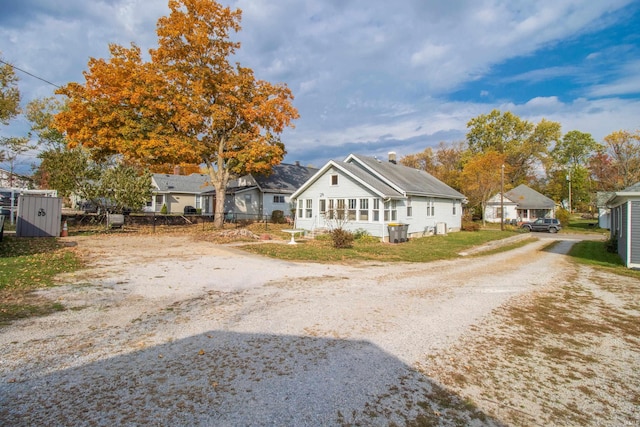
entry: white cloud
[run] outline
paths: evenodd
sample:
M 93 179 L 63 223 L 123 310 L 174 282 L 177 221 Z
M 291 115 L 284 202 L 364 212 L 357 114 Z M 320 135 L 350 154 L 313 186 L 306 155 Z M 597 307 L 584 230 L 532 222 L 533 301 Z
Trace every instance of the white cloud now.
M 607 83 L 595 85 L 589 88 L 587 92 L 590 97 L 600 97 L 626 95 L 634 94 L 636 95 L 640 94 L 640 60 L 625 64 L 618 70 L 616 72 L 617 77 Z
M 610 24 L 616 17 L 614 12 L 632 1 L 545 0 L 530 2 L 503 0 L 410 0 L 392 3 L 385 0 L 326 0 L 315 2 L 292 0 L 228 0 L 232 8 L 239 7 L 243 10 L 242 31 L 236 36 L 243 44 L 236 57 L 243 65 L 253 68 L 258 78 L 287 83 L 292 88 L 301 117 L 296 123 L 297 129 L 286 131 L 283 140 L 294 151 L 316 148 L 320 145 L 366 144 L 394 140 L 407 145 L 436 142 L 439 137 L 464 138 L 467 120 L 494 108 L 511 109 L 525 117 L 557 117 L 565 127 L 582 125 L 595 135 L 638 123 L 638 105 L 636 101 L 607 97 L 639 93 L 638 64 L 611 71 L 604 83 L 601 75 L 589 75 L 572 64 L 542 68 L 532 64 L 529 70 L 496 83 L 541 82 L 559 77 L 576 76 L 584 81 L 583 100 L 571 101 L 571 95 L 560 93 L 515 104 L 510 99 L 489 104 L 495 92 L 490 86 L 473 92 L 488 103 L 449 101 L 451 93 L 476 79 L 489 76 L 493 67 L 516 57 L 525 58 L 539 50 Z M 109 42 L 127 45 L 133 40 L 144 50 L 156 45 L 155 25 L 158 18 L 168 12 L 167 0 L 64 1 L 54 6 L 44 1 L 24 0 L 13 5 L 0 16 L 0 49 L 4 58 L 33 73 L 59 84 L 81 79 L 89 57 L 107 57 Z M 52 88 L 29 77 L 20 76 L 25 101 L 53 93 Z M 629 46 L 601 50 L 587 55 L 586 60 L 595 63 L 613 58 Z M 591 97 L 606 98 L 591 102 Z

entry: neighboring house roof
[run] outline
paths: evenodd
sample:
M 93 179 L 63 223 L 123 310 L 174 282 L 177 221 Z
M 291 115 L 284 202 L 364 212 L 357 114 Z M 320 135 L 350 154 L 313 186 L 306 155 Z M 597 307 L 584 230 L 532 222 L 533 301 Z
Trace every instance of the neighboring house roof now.
M 33 183 L 33 178 L 28 176 L 23 175 L 1 168 L 0 169 L 0 187 L 5 187 L 22 188 L 31 187 Z
M 263 192 L 293 193 L 297 189 L 319 169 L 302 166 L 298 164 L 280 164 L 273 166 L 270 174 L 258 175 L 251 174 L 229 181 L 226 192 L 238 192 L 256 188 Z M 205 174 L 194 174 L 188 175 L 162 174 L 153 174 L 152 178 L 159 193 L 191 193 L 195 194 L 208 193 L 216 193 L 210 181 L 210 177 Z
M 553 209 L 556 205 L 553 200 L 532 189 L 522 183 L 521 185 L 505 193 L 505 197 L 518 204 L 518 208 L 525 209 Z
M 162 193 L 188 193 L 199 194 L 212 188 L 210 183 L 210 179 L 208 175 L 195 173 L 190 175 L 158 174 L 153 174 L 152 177 L 153 182 L 157 188 L 157 192 Z
M 379 160 L 373 157 L 362 156 L 351 154 L 343 162 L 331 160 L 292 195 L 293 199 L 297 196 L 331 168 L 336 168 L 380 196 L 387 198 L 400 198 L 413 195 L 441 197 L 459 199 L 466 199 L 463 195 L 426 172 L 411 168 L 398 164 Z
M 597 192 L 596 195 L 596 207 L 601 208 L 605 208 L 608 200 L 616 193 L 614 192 Z
M 620 191 L 612 193 L 611 197 L 607 201 L 606 205 L 610 207 L 615 204 L 626 199 L 633 198 L 640 198 L 640 182 L 632 185 Z
M 266 175 L 260 175 L 254 174 L 253 176 L 260 189 L 265 192 L 293 193 L 299 188 L 311 177 L 319 170 L 316 168 L 302 166 L 298 164 L 282 164 L 273 166 L 270 174 Z

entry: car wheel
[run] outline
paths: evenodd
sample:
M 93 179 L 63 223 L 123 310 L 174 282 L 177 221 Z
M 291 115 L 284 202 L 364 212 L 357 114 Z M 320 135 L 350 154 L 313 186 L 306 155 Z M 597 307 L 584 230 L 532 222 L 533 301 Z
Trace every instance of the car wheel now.
M 532 231 L 531 228 L 532 227 L 524 226 L 523 229 L 526 232 L 530 232 Z
M 558 229 L 554 227 L 550 227 L 549 232 L 552 233 L 557 233 L 558 231 Z

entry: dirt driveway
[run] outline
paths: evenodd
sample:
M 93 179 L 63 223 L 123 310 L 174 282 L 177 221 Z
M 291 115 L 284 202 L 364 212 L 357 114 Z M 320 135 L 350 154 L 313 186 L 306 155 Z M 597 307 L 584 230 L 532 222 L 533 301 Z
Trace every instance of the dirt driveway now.
M 603 302 L 629 308 L 626 300 L 600 286 L 563 255 L 574 242 L 564 239 L 551 250 L 540 250 L 549 242 L 541 241 L 501 254 L 422 264 L 383 264 L 329 265 L 288 262 L 253 256 L 230 246 L 220 246 L 176 235 L 77 237 L 77 250 L 91 262 L 91 268 L 63 279 L 66 285 L 44 291 L 45 296 L 61 301 L 69 310 L 43 318 L 21 321 L 0 330 L 0 425 L 387 425 L 453 425 L 554 424 L 544 404 L 505 405 L 468 382 L 457 387 L 449 381 L 452 367 L 465 356 L 461 342 L 471 349 L 487 331 L 491 331 L 502 310 L 538 293 L 552 292 L 578 280 L 598 288 Z M 640 352 L 635 341 L 627 347 L 622 344 L 609 348 L 624 360 L 620 365 L 637 394 L 640 381 L 633 368 Z M 622 402 L 616 421 L 633 421 L 637 404 Z M 511 380 L 506 373 L 495 373 L 493 378 Z M 567 405 L 561 396 L 558 405 Z

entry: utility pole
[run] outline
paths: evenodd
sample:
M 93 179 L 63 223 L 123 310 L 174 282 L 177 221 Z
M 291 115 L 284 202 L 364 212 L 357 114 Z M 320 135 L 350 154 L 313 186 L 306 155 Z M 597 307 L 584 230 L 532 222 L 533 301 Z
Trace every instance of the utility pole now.
M 571 170 L 569 170 L 569 173 L 566 178 L 568 182 L 568 194 L 569 198 L 568 205 L 569 203 L 569 208 L 568 210 L 571 215 L 572 211 L 572 196 L 571 177 Z
M 504 231 L 504 167 L 505 169 L 504 163 L 501 167 L 501 187 L 500 191 L 501 203 L 501 210 L 500 208 L 501 216 L 501 231 Z

